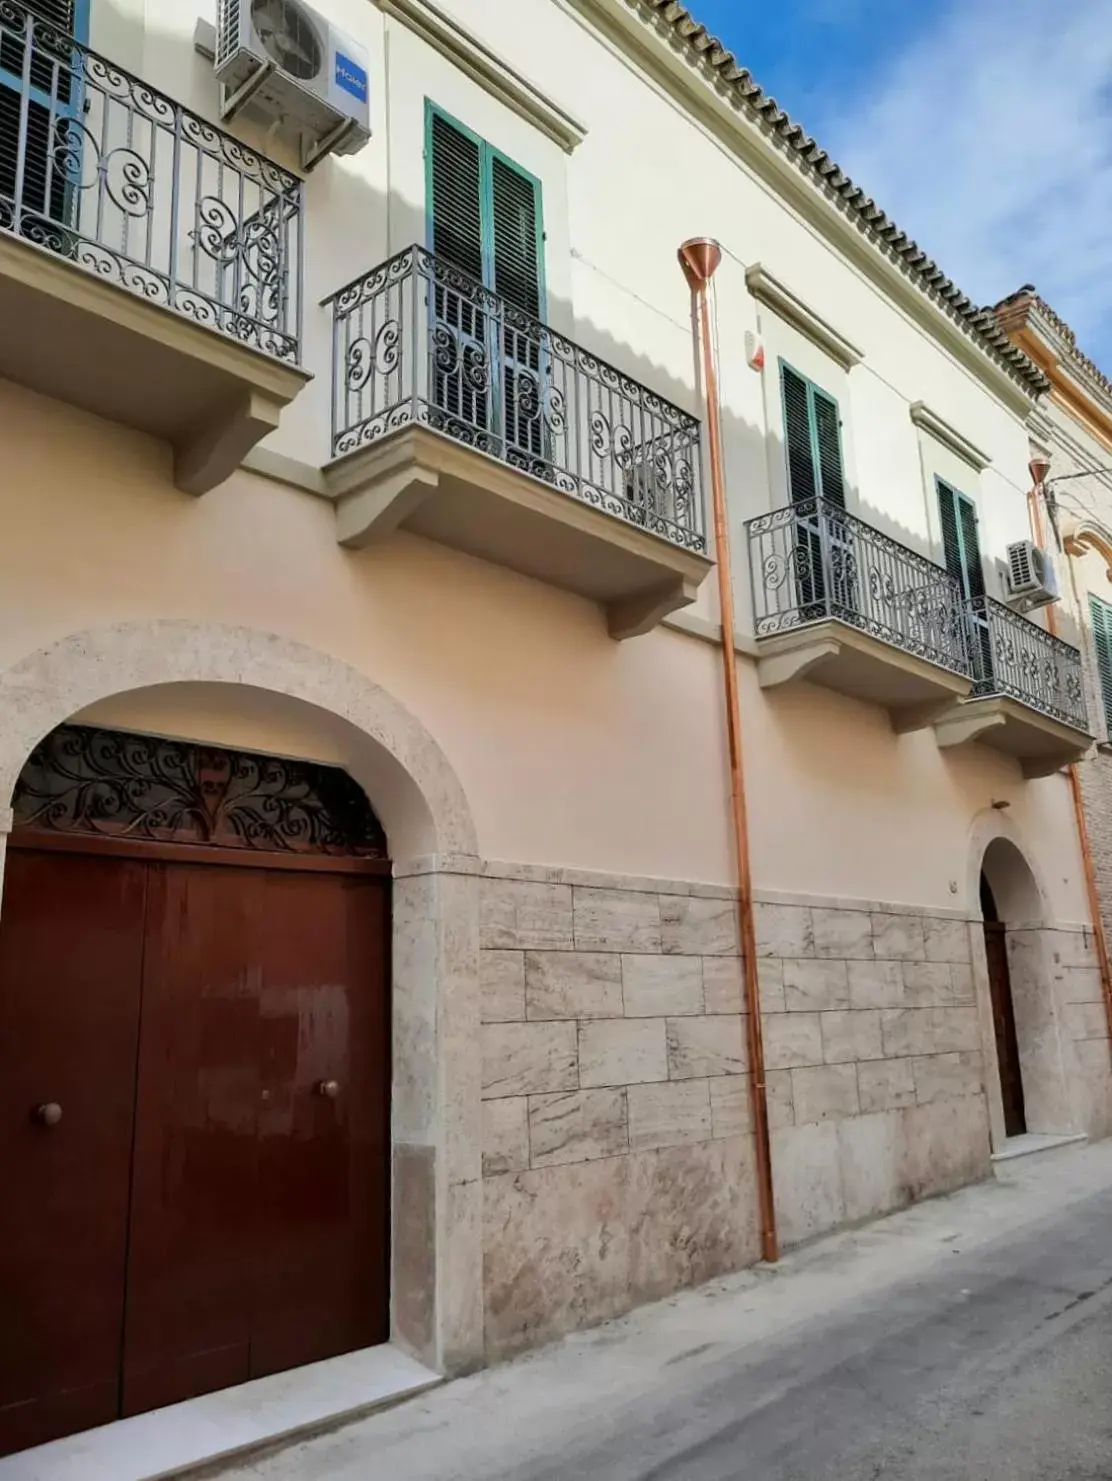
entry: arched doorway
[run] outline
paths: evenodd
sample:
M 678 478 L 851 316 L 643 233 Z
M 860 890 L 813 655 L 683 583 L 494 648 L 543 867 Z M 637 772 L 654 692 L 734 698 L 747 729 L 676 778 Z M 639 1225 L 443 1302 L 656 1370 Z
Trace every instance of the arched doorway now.
M 0 924 L 0 1151 L 7 1194 L 0 1207 L 0 1453 L 384 1340 L 389 1336 L 390 1160 L 389 870 L 384 835 L 363 791 L 340 768 L 67 724 L 49 733 L 26 762 L 15 791 Z
M 1019 1050 L 1006 944 L 1006 924 L 1001 919 L 989 881 L 982 871 L 980 885 L 980 893 L 991 1005 L 1006 1136 L 1025 1135 L 1027 1128 Z

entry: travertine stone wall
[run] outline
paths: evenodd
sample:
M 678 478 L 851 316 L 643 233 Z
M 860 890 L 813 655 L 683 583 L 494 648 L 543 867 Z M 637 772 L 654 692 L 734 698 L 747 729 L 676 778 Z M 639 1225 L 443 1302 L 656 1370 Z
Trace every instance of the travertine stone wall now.
M 482 1076 L 486 1338 L 488 1357 L 502 1355 L 746 1264 L 758 1258 L 743 990 L 734 901 L 723 889 L 488 865 L 481 886 Z M 757 908 L 758 947 L 778 1211 L 782 1238 L 788 1244 L 985 1174 L 989 1165 L 989 1141 L 967 922 L 883 908 L 853 909 L 763 901 Z
M 969 922 L 878 905 L 867 909 L 766 903 L 756 905 L 756 928 L 769 1089 L 777 1212 L 782 1240 L 790 1245 L 836 1225 L 868 1218 L 922 1196 L 959 1185 L 988 1172 L 990 1152 L 980 1028 L 975 1004 Z
M 749 1263 L 758 1255 L 741 972 L 734 903 L 727 892 L 678 893 L 687 887 L 624 888 L 488 877 L 481 884 L 482 1071 L 486 1318 L 488 1356 L 507 1353 Z
M 1084 929 L 1066 930 L 1052 929 L 1042 933 L 1052 966 L 1054 991 L 1057 999 L 1072 1127 L 1095 1139 L 1112 1135 L 1112 1045 L 1109 1041 L 1109 1023 L 1092 931 Z M 1017 967 L 1022 957 L 1024 940 L 1034 933 L 1026 932 L 1009 932 L 1009 962 L 1015 995 L 1017 984 Z

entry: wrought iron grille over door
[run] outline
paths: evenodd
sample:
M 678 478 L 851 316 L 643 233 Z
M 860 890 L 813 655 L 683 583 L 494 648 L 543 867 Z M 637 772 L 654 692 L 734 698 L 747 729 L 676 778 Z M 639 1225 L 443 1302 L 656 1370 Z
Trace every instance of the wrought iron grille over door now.
M 343 769 L 70 724 L 50 733 L 33 752 L 22 772 L 13 801 L 16 828 L 291 854 L 307 854 L 386 859 L 386 837 L 362 790 Z

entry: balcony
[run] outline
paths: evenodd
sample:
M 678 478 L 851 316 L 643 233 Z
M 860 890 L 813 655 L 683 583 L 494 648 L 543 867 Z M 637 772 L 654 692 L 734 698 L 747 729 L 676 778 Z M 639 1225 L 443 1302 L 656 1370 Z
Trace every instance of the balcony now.
M 302 256 L 301 181 L 133 76 L 32 15 L 14 0 L 4 0 L 0 13 L 0 376 L 168 442 L 174 447 L 175 482 L 184 490 L 200 494 L 226 479 L 256 442 L 275 428 L 281 411 L 309 379 L 299 364 Z
M 1017 758 L 1026 777 L 1046 776 L 1079 759 L 1090 745 L 1080 651 L 990 597 L 980 597 L 969 603 L 969 639 L 975 683 L 972 698 L 945 714 L 935 725 L 939 746 L 948 747 L 974 740 Z
M 750 520 L 747 525 L 750 572 L 754 603 L 760 685 L 766 688 L 804 679 L 885 708 L 897 732 L 925 728 L 973 688 L 961 589 L 945 570 L 832 503 L 813 498 Z
M 690 602 L 710 568 L 703 522 L 699 421 L 420 247 L 412 247 L 327 299 L 333 314 L 333 459 L 325 474 L 337 502 L 338 536 L 346 546 L 366 546 L 400 527 L 596 601 L 604 606 L 611 635 L 622 639 L 648 631 L 670 612 Z

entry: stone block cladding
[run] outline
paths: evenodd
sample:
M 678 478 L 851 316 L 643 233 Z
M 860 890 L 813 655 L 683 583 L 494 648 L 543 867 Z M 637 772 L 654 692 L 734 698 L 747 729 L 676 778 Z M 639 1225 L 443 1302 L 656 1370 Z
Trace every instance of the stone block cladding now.
M 1112 1135 L 1112 1055 L 1108 1043 L 1108 1014 L 1104 1004 L 1095 952 L 1090 949 L 1087 960 L 1070 971 L 1066 992 L 1066 1028 L 1074 1044 L 1077 1068 L 1085 1083 L 1080 1110 L 1084 1129 L 1092 1136 Z M 1099 749 L 1078 767 L 1103 924 L 1107 939 L 1112 943 L 1112 755 Z M 1099 692 L 1089 692 L 1090 716 L 1104 714 Z M 1099 1039 L 1106 1040 L 1101 1048 L 1096 1045 Z
M 543 870 L 543 878 L 486 876 L 481 883 L 482 1073 L 486 1344 L 493 1359 L 751 1263 L 759 1257 L 742 972 L 734 900 L 726 889 L 649 882 L 579 883 L 581 877 Z M 957 1185 L 988 1172 L 990 1146 L 967 922 L 880 908 L 849 909 L 763 902 L 757 906 L 757 943 L 778 1218 L 785 1245 Z

